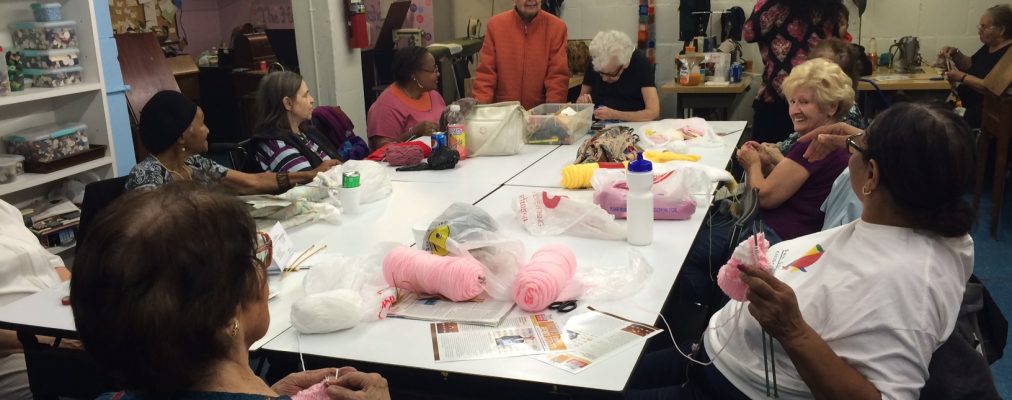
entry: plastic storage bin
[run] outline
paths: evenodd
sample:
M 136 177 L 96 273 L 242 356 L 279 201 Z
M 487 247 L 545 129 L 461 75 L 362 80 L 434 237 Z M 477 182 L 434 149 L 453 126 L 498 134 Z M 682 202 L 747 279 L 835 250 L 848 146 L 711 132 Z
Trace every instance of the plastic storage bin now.
M 82 72 L 83 68 L 79 66 L 54 69 L 25 69 L 23 72 L 26 78 L 32 80 L 31 87 L 42 88 L 50 88 L 61 87 L 80 83 L 82 79 Z
M 62 4 L 55 2 L 47 2 L 45 3 L 35 3 L 31 4 L 32 12 L 33 10 L 34 17 L 37 22 L 50 22 L 62 20 Z
M 529 111 L 527 136 L 525 140 L 527 144 L 571 144 L 579 137 L 587 133 L 591 128 L 594 104 L 577 104 L 547 103 L 538 106 Z M 571 111 L 566 111 L 567 107 Z
M 20 52 L 21 56 L 20 65 L 22 69 L 52 69 L 76 66 L 80 65 L 79 49 L 72 48 L 66 49 L 44 50 L 24 50 Z
M 12 158 L 0 157 L 0 184 L 4 184 L 9 183 L 15 180 L 18 176 L 17 171 L 17 166 L 18 162 Z
M 55 49 L 78 48 L 77 21 L 55 21 L 53 22 L 18 22 L 13 25 L 11 34 L 14 47 L 22 49 L 49 50 Z
M 89 143 L 86 133 L 87 125 L 83 123 L 71 123 L 69 124 L 52 124 L 24 130 L 7 135 L 3 139 L 7 151 L 24 156 L 28 161 L 48 162 L 81 153 L 89 149 Z

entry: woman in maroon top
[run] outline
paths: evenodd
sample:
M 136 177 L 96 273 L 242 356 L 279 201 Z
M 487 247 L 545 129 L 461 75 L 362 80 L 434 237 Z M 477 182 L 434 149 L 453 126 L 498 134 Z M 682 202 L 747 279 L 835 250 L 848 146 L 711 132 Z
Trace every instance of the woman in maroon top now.
M 756 141 L 748 141 L 737 153 L 738 163 L 747 171 L 747 186 L 759 190 L 759 205 L 766 235 L 771 244 L 817 232 L 822 228 L 824 214 L 820 207 L 830 193 L 833 182 L 848 163 L 849 155 L 845 149 L 838 150 L 818 161 L 809 161 L 803 157 L 810 143 L 797 143 L 774 167 L 768 152 Z M 803 135 L 817 128 L 831 125 L 843 119 L 854 102 L 854 92 L 851 80 L 837 64 L 820 58 L 808 61 L 796 67 L 783 83 L 784 90 L 789 102 L 789 115 L 793 130 Z M 723 264 L 734 220 L 729 215 L 713 215 L 706 221 L 693 242 L 679 278 L 680 291 L 683 301 L 700 302 L 704 299 L 719 266 Z M 748 230 L 742 234 L 742 238 L 748 237 L 752 232 Z
M 811 47 L 824 38 L 837 37 L 840 33 L 840 24 L 844 8 L 840 0 L 758 0 L 750 17 L 744 25 L 743 36 L 747 42 L 758 44 L 764 65 L 763 79 L 753 106 L 755 111 L 752 138 L 760 143 L 782 141 L 793 131 L 791 121 L 788 116 L 788 105 L 782 91 L 782 83 L 794 67 L 806 61 Z

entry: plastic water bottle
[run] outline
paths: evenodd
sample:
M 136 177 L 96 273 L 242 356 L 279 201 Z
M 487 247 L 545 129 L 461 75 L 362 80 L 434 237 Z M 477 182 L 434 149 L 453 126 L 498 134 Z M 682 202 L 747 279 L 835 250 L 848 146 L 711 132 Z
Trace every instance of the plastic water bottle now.
M 466 138 L 464 122 L 464 117 L 460 110 L 460 106 L 456 104 L 452 104 L 447 115 L 447 135 L 450 148 L 458 151 L 461 160 L 465 159 L 467 151 L 466 144 Z
M 651 190 L 653 183 L 652 162 L 643 159 L 643 155 L 640 151 L 637 155 L 637 160 L 630 162 L 628 166 L 627 183 L 629 189 L 627 197 L 627 243 L 638 246 L 650 245 L 653 239 L 654 205 L 654 198 Z

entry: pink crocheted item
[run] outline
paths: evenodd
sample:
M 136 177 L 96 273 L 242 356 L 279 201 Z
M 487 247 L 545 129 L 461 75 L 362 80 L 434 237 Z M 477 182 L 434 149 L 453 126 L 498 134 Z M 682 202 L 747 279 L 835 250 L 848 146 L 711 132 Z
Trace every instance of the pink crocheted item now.
M 297 393 L 290 397 L 294 400 L 329 400 L 329 397 L 326 392 L 327 387 L 324 380 L 312 386 Z
M 741 242 L 736 248 L 732 256 L 726 264 L 722 266 L 717 275 L 717 283 L 727 296 L 735 300 L 745 302 L 748 288 L 740 276 L 739 265 L 745 265 L 769 271 L 770 267 L 767 257 L 767 252 L 770 245 L 761 231 Z
M 385 157 L 390 166 L 408 166 L 420 164 L 424 159 L 422 150 L 417 147 L 411 146 L 404 146 L 396 145 L 387 149 Z

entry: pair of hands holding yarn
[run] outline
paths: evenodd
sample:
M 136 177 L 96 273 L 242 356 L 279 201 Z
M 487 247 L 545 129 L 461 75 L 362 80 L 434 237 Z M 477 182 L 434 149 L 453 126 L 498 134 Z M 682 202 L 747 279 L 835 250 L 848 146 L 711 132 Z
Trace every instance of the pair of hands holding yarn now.
M 338 368 L 327 368 L 294 373 L 287 375 L 272 386 L 273 390 L 281 395 L 293 396 L 297 393 L 325 380 L 327 387 L 326 393 L 331 400 L 390 400 L 390 395 L 386 380 L 378 374 L 361 372 L 352 367 L 342 367 Z M 333 380 L 334 374 L 338 374 L 337 378 Z
M 742 264 L 738 266 L 741 280 L 749 287 L 746 297 L 749 302 L 748 309 L 751 315 L 757 320 L 764 330 L 779 341 L 784 346 L 788 346 L 790 342 L 802 338 L 806 335 L 814 332 L 805 321 L 800 311 L 795 293 L 792 288 L 775 277 L 768 271 Z

